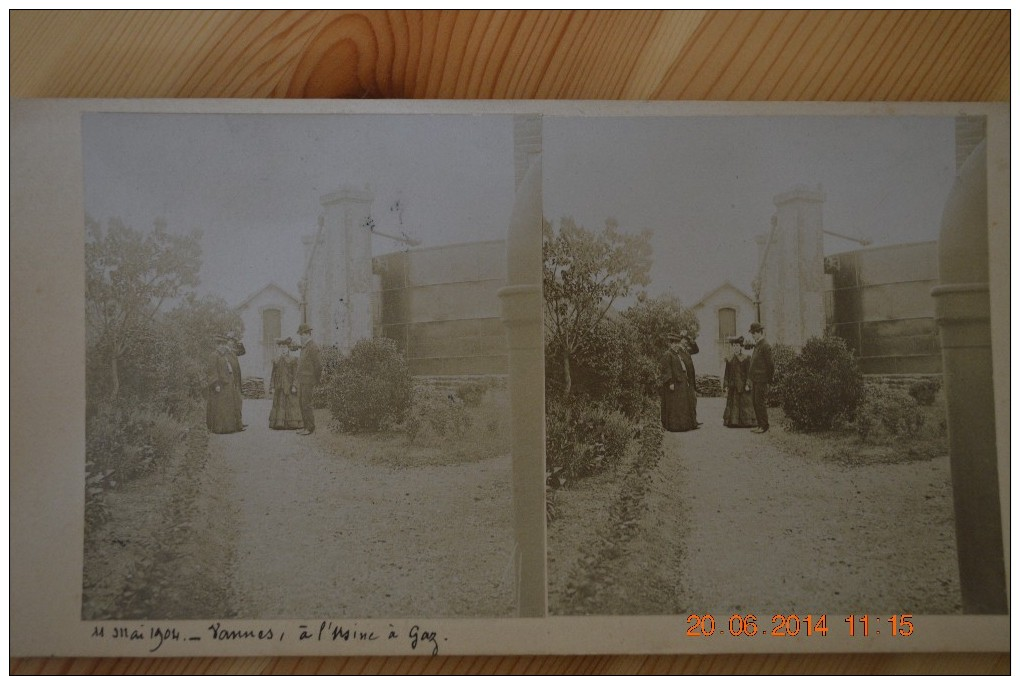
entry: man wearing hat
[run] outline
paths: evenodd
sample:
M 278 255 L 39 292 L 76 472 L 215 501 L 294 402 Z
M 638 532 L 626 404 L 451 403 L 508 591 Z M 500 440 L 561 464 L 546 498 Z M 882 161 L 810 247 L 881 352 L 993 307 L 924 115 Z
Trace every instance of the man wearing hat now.
M 308 435 L 315 431 L 315 424 L 313 402 L 314 388 L 319 385 L 321 374 L 321 358 L 319 346 L 311 339 L 312 328 L 307 324 L 303 322 L 299 327 L 298 332 L 301 342 L 301 353 L 298 365 L 297 376 L 299 387 L 299 397 L 303 428 L 297 434 Z
M 774 376 L 774 363 L 771 347 L 764 337 L 764 328 L 759 322 L 753 322 L 749 329 L 754 347 L 748 369 L 748 379 L 746 387 L 752 394 L 752 402 L 758 426 L 751 431 L 755 433 L 763 433 L 768 431 L 769 427 L 767 404 L 768 391 Z

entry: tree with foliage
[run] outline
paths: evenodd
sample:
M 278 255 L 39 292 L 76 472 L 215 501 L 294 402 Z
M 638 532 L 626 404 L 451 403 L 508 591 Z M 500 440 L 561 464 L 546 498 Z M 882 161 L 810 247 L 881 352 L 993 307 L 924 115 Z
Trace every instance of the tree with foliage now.
M 595 337 L 596 329 L 605 319 L 615 301 L 630 294 L 635 287 L 644 287 L 650 282 L 651 254 L 651 230 L 645 229 L 638 234 L 622 233 L 616 220 L 608 219 L 602 232 L 594 232 L 579 226 L 570 218 L 562 218 L 558 227 L 547 221 L 543 221 L 543 294 L 545 306 L 545 330 L 548 352 L 556 353 L 561 362 L 565 397 L 569 397 L 571 389 L 571 360 Z
M 182 410 L 191 402 L 200 401 L 204 396 L 207 379 L 208 358 L 215 345 L 213 338 L 216 334 L 243 333 L 242 317 L 221 298 L 209 295 L 200 298 L 189 292 L 180 303 L 159 315 L 154 325 L 157 335 L 153 348 L 140 365 L 156 383 L 156 392 L 161 403 L 172 410 Z
M 629 307 L 621 313 L 622 320 L 633 326 L 638 343 L 633 346 L 645 356 L 658 360 L 668 347 L 668 334 L 686 332 L 694 339 L 697 339 L 700 330 L 699 323 L 693 310 L 685 307 L 675 296 L 664 294 L 654 298 L 649 298 L 644 294 L 640 294 L 637 303 Z
M 161 219 L 155 221 L 152 231 L 142 232 L 129 227 L 117 219 L 110 220 L 105 230 L 98 221 L 86 216 L 86 237 L 85 241 L 87 338 L 89 346 L 100 354 L 109 369 L 110 393 L 113 398 L 119 394 L 121 381 L 120 362 L 129 349 L 151 329 L 156 315 L 166 301 L 176 297 L 181 290 L 196 286 L 201 262 L 200 232 L 196 230 L 187 235 L 176 235 L 168 232 L 166 222 Z

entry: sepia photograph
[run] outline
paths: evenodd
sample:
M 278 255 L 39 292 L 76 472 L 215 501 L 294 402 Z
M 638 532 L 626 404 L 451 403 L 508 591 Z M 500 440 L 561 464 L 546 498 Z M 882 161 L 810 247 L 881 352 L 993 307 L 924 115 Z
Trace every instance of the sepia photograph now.
M 1005 106 L 721 105 L 574 102 L 92 101 L 22 101 L 12 107 L 12 357 L 24 395 L 12 400 L 12 653 L 21 655 L 203 657 L 227 655 L 512 655 L 1001 651 L 1008 649 L 1009 528 L 1008 419 L 1008 121 Z
M 527 156 L 515 153 L 513 116 L 137 114 L 94 113 L 82 116 L 85 226 L 86 495 L 82 619 L 496 617 L 517 616 L 521 552 L 514 529 L 532 531 L 541 562 L 541 510 L 532 525 L 514 523 L 508 333 L 499 292 L 507 286 L 507 234 Z M 537 274 L 539 225 L 536 219 L 529 258 Z
M 781 633 L 854 630 L 855 616 L 880 614 L 902 636 L 916 615 L 1006 614 L 1008 610 L 995 434 L 990 329 L 985 116 L 783 116 L 546 118 L 543 260 L 549 609 L 552 615 L 678 615 L 695 634 L 748 629 L 748 621 Z

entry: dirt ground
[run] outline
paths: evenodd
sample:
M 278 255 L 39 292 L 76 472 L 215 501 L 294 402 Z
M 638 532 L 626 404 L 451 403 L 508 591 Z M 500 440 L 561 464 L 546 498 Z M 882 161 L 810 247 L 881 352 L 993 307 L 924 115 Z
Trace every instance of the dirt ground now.
M 626 481 L 643 460 L 634 452 L 615 473 L 580 483 L 556 497 L 562 514 L 549 525 L 550 614 L 704 614 L 757 613 L 759 617 L 795 613 L 874 613 L 953 614 L 961 611 L 948 457 L 900 463 L 866 463 L 849 466 L 820 451 L 816 442 L 773 425 L 768 435 L 721 426 L 722 398 L 699 399 L 699 418 L 705 426 L 687 433 L 665 434 L 660 454 L 642 482 Z M 614 502 L 634 500 L 636 491 L 643 507 L 635 524 L 614 523 Z
M 204 618 L 493 617 L 516 614 L 512 577 L 512 534 L 509 454 L 500 454 L 475 461 L 402 468 L 374 464 L 343 452 L 346 437 L 329 431 L 324 410 L 314 436 L 268 429 L 269 400 L 244 401 L 245 432 L 228 435 L 208 435 L 208 444 L 193 452 L 186 472 L 172 473 L 179 485 L 168 487 L 155 476 L 112 497 L 111 513 L 130 516 L 104 525 L 87 550 L 84 618 Z
M 312 437 L 267 429 L 269 401 L 245 400 L 246 432 L 220 436 L 194 430 L 174 466 L 107 497 L 112 519 L 86 539 L 83 617 L 88 619 L 140 618 L 495 617 L 514 615 L 509 453 L 482 453 L 468 461 L 464 449 L 404 448 L 403 442 L 332 434 L 324 423 Z M 961 610 L 948 457 L 895 463 L 873 461 L 848 465 L 815 438 L 789 433 L 776 424 L 766 436 L 721 426 L 722 399 L 699 399 L 700 430 L 666 436 L 647 449 L 637 439 L 617 470 L 557 492 L 557 517 L 548 526 L 549 609 L 553 615 L 759 614 L 878 613 L 955 614 Z M 486 425 L 476 433 L 492 436 Z

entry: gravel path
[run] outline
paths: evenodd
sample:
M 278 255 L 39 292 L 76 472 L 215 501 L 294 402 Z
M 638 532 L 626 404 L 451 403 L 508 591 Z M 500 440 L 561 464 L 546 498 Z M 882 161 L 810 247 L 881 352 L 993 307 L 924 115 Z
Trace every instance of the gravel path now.
M 766 611 L 770 613 L 810 612 L 947 614 L 960 612 L 958 579 L 948 457 L 898 464 L 877 464 L 848 467 L 832 462 L 797 455 L 798 436 L 774 426 L 766 435 L 721 426 L 723 399 L 709 398 L 699 400 L 699 416 L 706 426 L 689 433 L 664 436 L 666 466 L 679 464 L 680 480 L 676 498 L 684 501 L 689 527 L 684 539 L 686 554 L 677 589 L 690 612 Z
M 753 613 L 766 620 L 774 614 L 869 613 L 955 614 L 961 611 L 948 457 L 895 464 L 841 465 L 818 450 L 818 440 L 785 431 L 775 424 L 767 435 L 722 427 L 722 398 L 701 398 L 697 404 L 703 427 L 692 432 L 664 434 L 661 457 L 639 484 L 623 480 L 634 473 L 627 467 L 560 492 L 563 517 L 550 524 L 550 610 L 553 615 L 670 615 Z M 615 523 L 611 505 L 641 500 L 640 518 L 634 523 Z
M 396 469 L 357 463 L 330 451 L 332 445 L 343 441 L 323 425 L 312 436 L 268 429 L 269 400 L 245 400 L 244 417 L 250 428 L 240 434 L 210 436 L 210 487 L 229 496 L 224 502 L 234 506 L 229 522 L 235 531 L 222 534 L 234 541 L 234 569 L 229 577 L 238 618 L 332 618 L 502 616 L 514 614 L 510 569 L 512 538 L 509 456 L 450 466 Z

